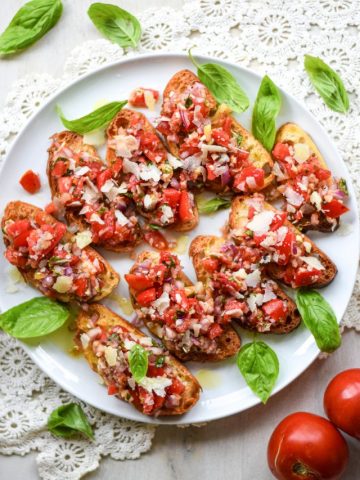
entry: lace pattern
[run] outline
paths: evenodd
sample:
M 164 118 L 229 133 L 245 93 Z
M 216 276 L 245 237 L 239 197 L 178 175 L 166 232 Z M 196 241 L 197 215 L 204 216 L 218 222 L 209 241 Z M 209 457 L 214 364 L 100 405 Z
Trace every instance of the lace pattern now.
M 360 160 L 359 156 L 360 138 L 358 124 L 360 113 L 360 102 L 356 89 L 360 71 L 360 49 L 358 40 L 360 13 L 357 0 L 324 0 L 301 2 L 286 0 L 184 0 L 182 8 L 177 10 L 169 7 L 145 10 L 139 17 L 143 27 L 143 36 L 138 50 L 124 50 L 104 39 L 85 42 L 68 54 L 62 77 L 56 79 L 47 74 L 30 74 L 13 84 L 0 115 L 0 161 L 2 161 L 13 139 L 29 116 L 36 111 L 50 94 L 76 77 L 83 75 L 97 67 L 141 52 L 184 51 L 196 44 L 196 52 L 230 60 L 251 68 L 262 74 L 268 73 L 278 85 L 283 87 L 309 108 L 334 140 L 343 155 L 352 176 L 358 198 L 360 198 Z M 13 454 L 24 455 L 33 450 L 39 451 L 37 462 L 40 477 L 47 480 L 74 480 L 97 468 L 102 457 L 109 455 L 116 460 L 133 459 L 149 449 L 155 431 L 154 427 L 111 416 L 82 403 L 95 432 L 95 442 L 78 439 L 65 440 L 53 437 L 45 430 L 48 414 L 60 404 L 76 400 L 51 381 L 35 366 L 16 341 L 0 332 L 0 452 L 7 455 Z M 351 111 L 346 115 L 337 114 L 328 109 L 313 91 L 303 69 L 303 53 L 320 56 L 340 71 L 351 97 Z M 358 277 L 350 304 L 342 323 L 343 327 L 354 328 L 360 332 L 360 278 Z

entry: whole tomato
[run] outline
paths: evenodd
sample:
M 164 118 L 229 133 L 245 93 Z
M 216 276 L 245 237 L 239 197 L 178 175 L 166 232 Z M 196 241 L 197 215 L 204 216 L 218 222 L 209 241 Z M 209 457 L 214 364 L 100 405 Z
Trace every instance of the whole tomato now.
M 360 440 L 360 369 L 356 368 L 343 371 L 334 377 L 328 385 L 324 395 L 324 407 L 326 414 L 329 418 L 336 426 L 350 435 Z
M 279 480 L 336 480 L 340 478 L 346 467 L 348 460 L 348 447 L 343 437 L 330 421 L 315 414 L 300 412 L 290 415 L 283 419 L 275 429 L 268 444 L 268 464 L 273 475 Z

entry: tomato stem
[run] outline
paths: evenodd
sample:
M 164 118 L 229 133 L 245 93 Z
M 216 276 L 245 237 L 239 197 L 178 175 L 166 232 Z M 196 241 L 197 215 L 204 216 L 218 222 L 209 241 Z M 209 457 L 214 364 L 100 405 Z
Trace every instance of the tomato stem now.
M 298 462 L 293 465 L 292 469 L 295 474 L 300 476 L 301 477 L 312 478 L 316 479 L 320 478 L 316 474 L 315 472 L 311 471 L 309 467 L 300 462 Z

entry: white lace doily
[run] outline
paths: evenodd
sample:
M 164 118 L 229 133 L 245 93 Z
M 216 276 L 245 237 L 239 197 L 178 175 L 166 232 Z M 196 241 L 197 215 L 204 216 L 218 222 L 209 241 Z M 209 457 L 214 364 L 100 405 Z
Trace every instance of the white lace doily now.
M 100 65 L 142 52 L 167 51 L 184 51 L 196 44 L 196 52 L 234 61 L 262 73 L 268 73 L 276 83 L 304 102 L 333 138 L 342 154 L 352 175 L 358 200 L 360 196 L 360 134 L 359 130 L 360 100 L 356 92 L 360 73 L 360 50 L 358 38 L 359 33 L 360 13 L 358 0 L 305 0 L 297 2 L 290 0 L 185 0 L 181 11 L 166 7 L 146 10 L 139 17 L 144 31 L 138 51 L 125 51 L 103 39 L 86 42 L 69 53 L 61 78 L 56 79 L 46 74 L 32 74 L 16 82 L 7 97 L 4 109 L 0 114 L 0 161 L 4 159 L 11 142 L 29 116 L 36 111 L 50 94 L 78 76 L 85 74 Z M 40 478 L 52 480 L 74 480 L 98 467 L 101 457 L 109 455 L 119 460 L 136 458 L 151 447 L 154 428 L 105 414 L 82 403 L 94 429 L 96 441 L 55 439 L 45 429 L 48 414 L 61 403 L 75 400 L 58 387 L 41 372 L 26 355 L 18 342 L 0 333 L 0 453 L 24 455 L 33 450 L 39 451 L 37 460 Z M 351 110 L 346 116 L 329 110 L 313 92 L 303 68 L 303 53 L 320 56 L 339 70 L 351 97 Z M 360 280 L 358 277 L 353 295 L 342 325 L 360 331 Z

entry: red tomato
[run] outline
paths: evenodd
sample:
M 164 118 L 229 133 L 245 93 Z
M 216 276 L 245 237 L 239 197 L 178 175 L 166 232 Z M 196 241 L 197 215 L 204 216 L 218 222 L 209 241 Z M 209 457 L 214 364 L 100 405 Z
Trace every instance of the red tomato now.
M 140 87 L 131 92 L 129 99 L 129 103 L 131 106 L 138 107 L 143 107 L 143 108 L 147 107 L 146 103 L 145 102 L 145 91 L 152 93 L 152 94 L 154 98 L 155 102 L 157 102 L 159 98 L 159 92 L 153 89 Z
M 72 177 L 61 177 L 59 178 L 58 179 L 58 189 L 60 193 L 68 193 L 72 185 Z
M 140 291 L 145 290 L 153 286 L 153 282 L 150 278 L 143 275 L 135 274 L 125 274 L 125 279 L 129 285 L 129 287 L 135 290 Z
M 88 284 L 88 282 L 86 278 L 78 278 L 74 280 L 75 290 L 76 295 L 80 297 L 83 297 L 87 288 Z
M 12 243 L 15 248 L 21 247 L 23 246 L 27 246 L 27 239 L 30 234 L 32 230 L 29 220 L 18 220 L 11 224 L 6 228 L 6 232 L 12 239 Z
M 108 180 L 112 178 L 112 173 L 111 169 L 105 169 L 105 170 L 98 174 L 97 178 L 96 180 L 99 191 L 106 182 Z
M 289 230 L 288 230 L 283 241 L 283 242 L 278 248 L 279 255 L 283 257 L 277 262 L 281 265 L 286 265 L 289 261 L 292 254 L 293 243 L 295 242 L 295 237 L 294 233 Z
M 324 407 L 326 414 L 329 418 L 336 426 L 350 435 L 360 440 L 360 368 L 356 368 L 343 371 L 335 376 L 327 386 L 324 396 Z
M 216 177 L 215 173 L 214 172 L 214 166 L 212 165 L 206 165 L 207 175 L 207 180 L 211 181 L 215 179 Z
M 349 452 L 348 447 L 343 437 L 331 422 L 317 415 L 304 412 L 298 412 L 287 416 L 275 429 L 269 441 L 267 454 L 269 467 L 273 475 L 279 480 L 339 480 L 347 465 Z
M 158 250 L 166 250 L 169 248 L 168 243 L 165 237 L 158 231 L 152 230 L 153 231 L 148 230 L 150 231 L 145 231 L 144 235 L 144 239 L 149 245 Z
M 67 169 L 67 163 L 61 160 L 59 160 L 54 164 L 51 174 L 56 178 L 60 177 L 64 175 Z
M 208 334 L 209 338 L 212 339 L 213 339 L 221 335 L 223 331 L 222 327 L 218 324 L 217 323 L 213 323 L 210 328 Z
M 338 218 L 349 210 L 343 203 L 335 199 L 330 202 L 323 205 L 322 209 L 326 216 L 330 217 L 331 218 Z
M 108 395 L 113 395 L 117 393 L 118 393 L 118 387 L 114 384 L 109 384 L 108 387 Z
M 298 287 L 310 285 L 315 282 L 314 281 L 314 277 L 319 277 L 317 276 L 321 274 L 320 270 L 312 269 L 314 270 L 307 271 L 309 270 L 303 271 L 297 271 L 292 277 L 293 284 L 297 286 Z
M 170 395 L 172 394 L 176 394 L 181 395 L 185 389 L 185 387 L 182 382 L 175 377 L 175 378 L 172 379 L 172 384 L 168 387 L 166 389 L 166 393 Z
M 230 139 L 230 135 L 224 129 L 220 128 L 216 128 L 212 130 L 212 137 L 213 139 L 216 144 L 221 146 L 228 147 Z
M 263 305 L 262 307 L 266 314 L 276 321 L 277 321 L 284 318 L 287 312 L 286 307 L 283 301 L 279 299 L 272 299 Z
M 169 204 L 172 208 L 176 208 L 178 206 L 181 194 L 181 192 L 180 191 L 173 188 L 165 188 L 163 192 L 163 196 L 164 202 Z
M 321 168 L 318 168 L 315 172 L 316 177 L 320 180 L 326 180 L 330 178 L 331 177 L 331 173 L 329 170 Z
M 217 259 L 213 258 L 207 258 L 202 261 L 202 265 L 207 272 L 212 273 L 219 269 L 219 262 Z
M 31 194 L 35 194 L 40 189 L 41 185 L 39 175 L 32 171 L 33 170 L 27 170 L 20 179 L 19 182 L 24 189 L 29 193 Z
M 40 255 L 44 256 L 51 252 L 60 241 L 66 231 L 66 227 L 63 223 L 58 223 L 54 225 L 41 224 L 41 227 L 35 230 L 32 230 L 27 239 L 30 254 L 34 255 Z M 46 246 L 41 250 L 38 249 L 38 243 L 47 231 L 49 233 L 52 235 L 52 239 L 50 241 L 46 242 Z
M 117 177 L 122 169 L 123 165 L 122 159 L 117 159 L 116 161 L 112 163 L 111 168 L 113 172 L 115 177 Z
M 231 134 L 231 130 L 233 121 L 231 116 L 226 116 L 224 119 L 222 126 L 223 130 L 230 136 Z
M 179 206 L 179 216 L 181 221 L 183 222 L 187 222 L 192 220 L 194 215 L 193 213 L 192 206 L 189 194 L 186 190 L 182 190 L 181 193 L 180 201 Z
M 270 229 L 271 231 L 275 231 L 279 229 L 284 223 L 287 217 L 286 212 L 280 212 L 282 213 L 277 213 L 274 217 L 271 224 Z
M 145 374 L 149 377 L 153 377 L 164 376 L 165 372 L 164 368 L 160 367 L 157 367 L 153 365 L 149 365 L 148 367 L 147 374 Z
M 244 168 L 240 173 L 235 176 L 234 183 L 234 188 L 239 188 L 245 191 L 254 190 L 254 188 L 249 186 L 246 180 L 250 178 L 250 177 L 254 178 L 256 186 L 255 189 L 262 188 L 264 185 L 264 179 L 265 175 L 263 169 L 254 167 L 255 166 L 250 166 Z M 241 185 L 245 182 L 244 187 Z
M 137 302 L 142 306 L 147 306 L 151 304 L 156 298 L 156 292 L 155 288 L 150 288 L 138 294 L 136 297 Z
M 283 160 L 288 156 L 290 156 L 289 148 L 288 145 L 281 143 L 277 143 L 274 148 L 272 152 L 272 156 L 273 155 L 275 159 L 282 161 Z
M 49 203 L 49 204 L 45 206 L 45 212 L 51 215 L 52 215 L 57 212 L 55 211 L 57 210 L 55 205 L 54 202 L 53 202 Z

